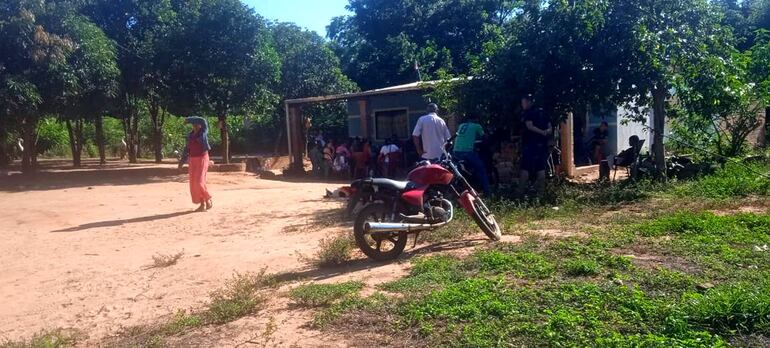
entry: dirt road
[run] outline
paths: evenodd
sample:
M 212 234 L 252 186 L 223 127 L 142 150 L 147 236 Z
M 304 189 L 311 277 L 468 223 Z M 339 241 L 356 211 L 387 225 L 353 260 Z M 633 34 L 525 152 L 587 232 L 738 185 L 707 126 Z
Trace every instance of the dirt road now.
M 0 293 L 0 340 L 26 337 L 46 328 L 76 328 L 88 333 L 90 343 L 128 326 L 149 323 L 178 310 L 199 307 L 212 291 L 235 272 L 256 272 L 264 268 L 269 272 L 304 269 L 298 254 L 311 255 L 321 238 L 345 227 L 312 228 L 316 218 L 336 216 L 340 203 L 321 199 L 327 184 L 311 183 L 295 183 L 261 180 L 250 174 L 209 174 L 209 186 L 214 198 L 214 209 L 205 213 L 193 213 L 185 177 L 175 172 L 173 166 L 140 166 L 106 170 L 50 171 L 32 181 L 12 182 L 0 177 Z M 179 252 L 185 253 L 177 265 L 166 268 L 146 269 L 155 254 L 173 254 Z M 277 345 L 297 344 L 302 339 L 290 332 Z M 220 342 L 214 337 L 210 344 L 229 346 L 228 336 Z

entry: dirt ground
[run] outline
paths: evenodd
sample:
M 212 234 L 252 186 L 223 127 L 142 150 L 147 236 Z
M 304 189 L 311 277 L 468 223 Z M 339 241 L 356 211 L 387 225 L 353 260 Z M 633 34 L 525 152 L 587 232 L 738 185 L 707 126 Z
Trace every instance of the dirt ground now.
M 205 213 L 193 213 L 186 178 L 171 165 L 130 165 L 113 163 L 106 168 L 67 169 L 64 163 L 50 162 L 36 178 L 0 177 L 0 301 L 0 340 L 25 338 L 43 329 L 75 328 L 88 334 L 83 346 L 98 345 L 105 336 L 117 334 L 125 327 L 153 323 L 179 310 L 200 308 L 212 292 L 235 272 L 281 272 L 292 271 L 306 274 L 312 281 L 333 282 L 360 279 L 371 285 L 399 277 L 407 273 L 408 262 L 377 264 L 359 258 L 339 269 L 316 270 L 302 263 L 300 255 L 312 255 L 322 237 L 351 229 L 343 224 L 333 223 L 339 213 L 340 203 L 323 199 L 324 189 L 335 184 L 261 180 L 248 173 L 209 173 L 209 188 L 214 198 L 214 209 Z M 278 328 L 271 346 L 348 346 L 343 337 L 329 337 L 306 327 L 312 313 L 290 308 L 285 297 L 276 294 L 259 314 L 219 327 L 207 327 L 187 335 L 185 345 L 195 342 L 200 346 L 248 346 L 250 338 L 264 330 L 269 320 L 274 320 Z M 184 252 L 177 265 L 166 268 L 146 269 L 155 254 L 173 254 Z M 440 249 L 444 246 L 422 246 L 421 251 Z M 470 243 L 460 243 L 456 248 L 466 248 Z

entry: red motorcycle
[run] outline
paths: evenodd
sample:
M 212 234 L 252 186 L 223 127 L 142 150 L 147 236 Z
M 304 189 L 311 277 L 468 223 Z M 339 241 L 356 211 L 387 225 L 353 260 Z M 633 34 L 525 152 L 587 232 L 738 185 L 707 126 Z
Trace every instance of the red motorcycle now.
M 454 217 L 455 211 L 452 201 L 457 201 L 461 206 L 491 240 L 498 241 L 501 237 L 500 228 L 493 215 L 463 174 L 462 164 L 455 163 L 449 154 L 445 153 L 444 158 L 434 163 L 424 161 L 408 174 L 407 181 L 398 181 L 382 178 L 369 178 L 355 181 L 352 186 L 356 188 L 357 204 L 364 201 L 366 204 L 355 217 L 354 234 L 357 245 L 365 255 L 376 260 L 388 260 L 397 258 L 405 249 L 409 235 L 437 229 L 450 223 Z

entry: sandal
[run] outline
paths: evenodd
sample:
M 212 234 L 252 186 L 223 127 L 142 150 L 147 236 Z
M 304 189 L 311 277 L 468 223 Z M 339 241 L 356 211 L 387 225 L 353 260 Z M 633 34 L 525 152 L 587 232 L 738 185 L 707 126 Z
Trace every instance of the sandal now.
M 212 208 L 213 207 L 213 203 L 212 199 L 210 199 L 206 201 L 206 210 L 208 210 Z
M 206 211 L 206 207 L 205 204 L 201 203 L 200 206 L 193 212 L 204 212 Z

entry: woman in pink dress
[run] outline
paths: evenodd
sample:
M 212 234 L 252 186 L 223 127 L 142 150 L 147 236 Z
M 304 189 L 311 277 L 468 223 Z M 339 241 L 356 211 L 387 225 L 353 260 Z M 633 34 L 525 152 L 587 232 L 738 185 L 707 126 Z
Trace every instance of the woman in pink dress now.
M 188 170 L 189 176 L 190 190 L 192 202 L 199 205 L 195 212 L 204 212 L 213 206 L 212 198 L 207 189 L 206 184 L 206 179 L 209 163 L 209 154 L 208 152 L 211 148 L 208 141 L 208 125 L 206 119 L 199 117 L 189 117 L 185 119 L 185 124 L 192 124 L 192 130 L 187 137 L 187 143 L 181 160 L 179 164 L 180 169 L 185 162 L 189 163 Z

